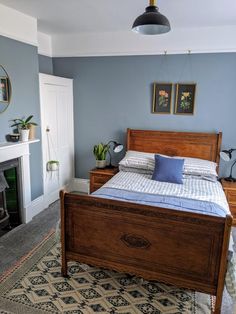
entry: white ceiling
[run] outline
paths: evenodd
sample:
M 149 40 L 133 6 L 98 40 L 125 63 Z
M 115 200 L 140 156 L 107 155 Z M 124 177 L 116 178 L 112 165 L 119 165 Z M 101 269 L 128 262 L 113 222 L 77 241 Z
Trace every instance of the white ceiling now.
M 132 24 L 134 20 L 139 14 L 143 13 L 144 9 L 148 4 L 148 0 L 53 0 L 0 0 L 0 3 L 26 14 L 38 18 L 38 30 L 51 35 L 66 34 L 85 33 L 89 32 L 93 33 L 130 30 Z M 189 28 L 200 27 L 217 26 L 236 25 L 236 0 L 226 0 L 222 1 L 216 0 L 159 0 L 158 3 L 161 13 L 165 14 L 169 19 L 173 28 Z

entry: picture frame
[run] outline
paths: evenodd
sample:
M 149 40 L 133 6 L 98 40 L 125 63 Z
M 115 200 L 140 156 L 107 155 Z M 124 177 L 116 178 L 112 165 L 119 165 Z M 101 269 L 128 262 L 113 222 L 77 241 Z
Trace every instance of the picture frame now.
M 154 83 L 153 88 L 153 98 L 152 113 L 159 114 L 171 114 L 172 108 L 172 88 L 173 84 L 171 83 Z
M 174 113 L 180 115 L 194 115 L 195 105 L 195 104 L 196 84 L 194 83 L 177 83 L 176 86 L 175 106 L 175 108 Z
M 9 98 L 8 83 L 8 78 L 6 77 L 0 77 L 0 102 L 7 103 L 9 102 Z

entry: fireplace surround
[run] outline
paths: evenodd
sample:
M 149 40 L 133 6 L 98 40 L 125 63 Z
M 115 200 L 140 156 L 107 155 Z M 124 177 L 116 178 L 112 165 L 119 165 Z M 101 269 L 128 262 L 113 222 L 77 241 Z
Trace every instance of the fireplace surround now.
M 18 159 L 20 164 L 21 171 L 20 172 L 20 179 L 22 191 L 21 196 L 22 194 L 21 205 L 21 222 L 26 223 L 30 221 L 34 215 L 31 208 L 31 192 L 30 169 L 30 162 L 29 158 L 30 154 L 29 149 L 29 145 L 40 141 L 37 138 L 36 140 L 32 140 L 27 142 L 16 142 L 18 143 L 8 142 L 0 143 L 0 163 L 6 162 L 10 160 Z

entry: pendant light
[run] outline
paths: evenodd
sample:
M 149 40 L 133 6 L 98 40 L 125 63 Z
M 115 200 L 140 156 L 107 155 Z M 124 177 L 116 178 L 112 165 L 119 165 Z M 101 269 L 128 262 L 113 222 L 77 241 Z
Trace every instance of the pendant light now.
M 171 28 L 170 25 L 169 21 L 165 16 L 160 13 L 156 3 L 156 0 L 150 0 L 150 4 L 146 9 L 144 13 L 138 17 L 136 19 L 133 24 L 132 29 L 135 32 L 146 35 L 154 35 L 161 34 L 169 32 Z

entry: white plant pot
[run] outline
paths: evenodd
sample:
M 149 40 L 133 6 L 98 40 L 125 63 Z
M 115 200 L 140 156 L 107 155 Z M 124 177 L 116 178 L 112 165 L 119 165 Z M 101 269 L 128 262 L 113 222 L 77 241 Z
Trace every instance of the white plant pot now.
M 48 161 L 47 166 L 47 171 L 57 171 L 59 168 L 59 163 L 49 163 Z
M 106 160 L 96 160 L 96 168 L 105 168 L 106 166 Z
M 25 142 L 29 140 L 29 130 L 27 129 L 28 130 L 20 129 L 20 140 L 23 142 Z

